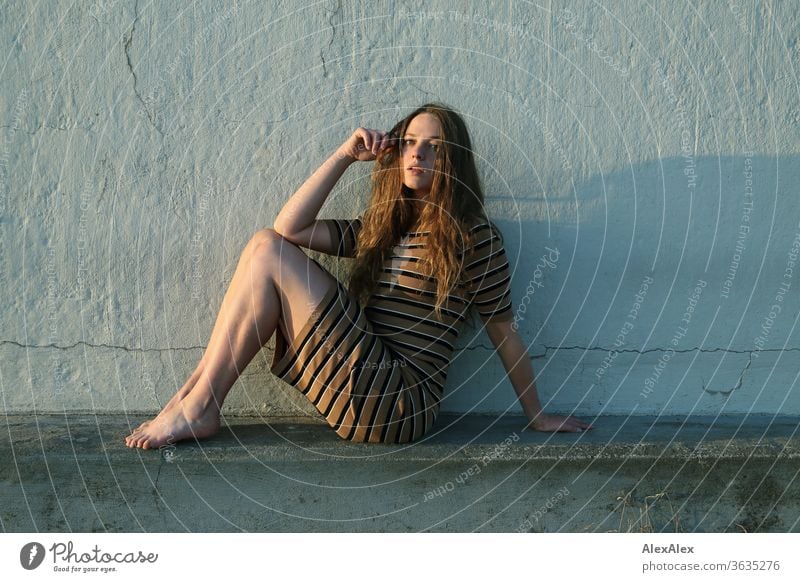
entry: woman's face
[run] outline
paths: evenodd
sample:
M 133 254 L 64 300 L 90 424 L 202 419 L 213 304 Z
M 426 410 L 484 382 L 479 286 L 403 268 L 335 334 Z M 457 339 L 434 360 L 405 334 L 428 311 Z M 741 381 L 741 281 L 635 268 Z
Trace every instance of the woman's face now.
M 416 198 L 424 198 L 430 191 L 433 180 L 433 167 L 438 153 L 442 148 L 440 140 L 442 131 L 440 122 L 434 115 L 427 113 L 421 113 L 414 117 L 408 125 L 401 144 L 401 157 L 403 184 L 414 192 Z

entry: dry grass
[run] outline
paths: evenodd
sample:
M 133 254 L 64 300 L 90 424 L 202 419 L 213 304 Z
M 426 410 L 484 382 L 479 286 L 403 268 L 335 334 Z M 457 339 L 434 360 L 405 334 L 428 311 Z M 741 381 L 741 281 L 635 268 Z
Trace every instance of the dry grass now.
M 623 493 L 616 498 L 620 512 L 619 528 L 615 532 L 628 532 L 647 533 L 672 531 L 676 533 L 682 532 L 680 517 L 676 514 L 666 490 L 646 496 L 638 501 L 633 490 Z

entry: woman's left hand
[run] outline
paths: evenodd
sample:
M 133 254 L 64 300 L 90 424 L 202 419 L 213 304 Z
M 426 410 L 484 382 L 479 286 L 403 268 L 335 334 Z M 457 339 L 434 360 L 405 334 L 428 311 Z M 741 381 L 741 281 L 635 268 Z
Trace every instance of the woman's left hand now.
M 566 417 L 562 416 L 540 413 L 525 427 L 533 430 L 545 432 L 581 432 L 594 428 L 590 424 L 571 416 Z

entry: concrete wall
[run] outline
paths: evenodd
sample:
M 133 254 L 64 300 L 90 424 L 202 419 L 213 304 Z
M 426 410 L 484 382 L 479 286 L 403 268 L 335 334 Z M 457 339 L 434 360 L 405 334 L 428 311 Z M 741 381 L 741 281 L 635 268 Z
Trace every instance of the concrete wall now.
M 237 257 L 253 231 L 268 225 L 291 193 L 357 125 L 385 128 L 427 99 L 443 100 L 462 112 L 470 125 L 486 188 L 488 210 L 503 230 L 514 269 L 514 308 L 549 408 L 578 413 L 800 413 L 797 378 L 800 224 L 798 150 L 798 6 L 795 2 L 603 3 L 319 2 L 300 9 L 295 2 L 177 3 L 111 0 L 93 3 L 5 2 L 0 18 L 0 274 L 3 297 L 0 384 L 5 411 L 156 410 L 184 380 L 200 357 Z M 451 372 L 445 411 L 521 410 L 485 335 L 466 328 Z M 309 402 L 270 376 L 271 342 L 246 371 L 226 404 L 231 412 L 314 413 Z M 351 217 L 366 204 L 369 164 L 350 168 L 322 211 L 325 217 Z

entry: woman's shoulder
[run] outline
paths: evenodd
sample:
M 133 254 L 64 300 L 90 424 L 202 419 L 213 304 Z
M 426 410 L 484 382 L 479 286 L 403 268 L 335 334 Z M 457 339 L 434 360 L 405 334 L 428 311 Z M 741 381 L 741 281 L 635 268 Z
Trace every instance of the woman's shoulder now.
M 466 223 L 467 233 L 469 237 L 471 246 L 495 238 L 502 240 L 502 236 L 496 225 L 486 216 L 482 216 L 471 219 Z
M 467 235 L 464 240 L 463 255 L 459 252 L 459 256 L 463 256 L 470 264 L 487 253 L 490 254 L 497 251 L 503 245 L 502 236 L 496 226 L 491 220 L 484 216 L 473 219 L 465 224 Z

